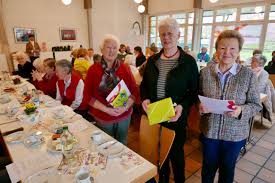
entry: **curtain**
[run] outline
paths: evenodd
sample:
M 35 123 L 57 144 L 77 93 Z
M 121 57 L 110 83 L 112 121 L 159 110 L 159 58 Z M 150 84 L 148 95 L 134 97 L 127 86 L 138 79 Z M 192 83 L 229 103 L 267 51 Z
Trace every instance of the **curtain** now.
M 3 4 L 3 0 L 0 0 L 0 54 L 2 54 L 6 55 L 7 62 L 8 64 L 9 70 L 11 73 L 14 69 L 13 64 L 11 60 L 10 54 L 8 41 L 5 29 L 4 22 Z

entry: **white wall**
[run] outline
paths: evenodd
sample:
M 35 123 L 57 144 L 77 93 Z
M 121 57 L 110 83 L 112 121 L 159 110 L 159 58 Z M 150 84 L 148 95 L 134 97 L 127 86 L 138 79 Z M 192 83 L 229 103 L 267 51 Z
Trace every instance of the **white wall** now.
M 108 34 L 112 34 L 116 36 L 120 39 L 121 43 L 129 44 L 133 52 L 133 47 L 138 45 L 144 47 L 144 35 L 139 36 L 133 35 L 132 30 L 132 26 L 135 21 L 138 21 L 141 25 L 141 15 L 137 11 L 137 6 L 133 0 L 93 0 L 92 15 L 92 29 L 93 47 L 97 53 L 100 51 L 99 47 L 104 35 Z
M 193 4 L 194 0 L 149 0 L 148 2 L 149 10 L 148 8 L 149 12 L 147 12 L 151 15 L 160 14 L 175 11 L 179 11 L 192 10 L 193 8 Z
M 20 27 L 35 28 L 37 33 L 36 35 L 39 43 L 45 41 L 48 47 L 63 45 L 73 45 L 78 47 L 81 43 L 84 47 L 88 47 L 88 37 L 87 14 L 84 8 L 84 0 L 73 0 L 71 6 L 66 6 L 62 4 L 61 0 L 3 0 L 3 12 L 6 31 L 10 47 L 10 51 L 25 50 L 25 44 L 16 44 L 14 38 L 13 27 Z M 60 42 L 59 27 L 76 28 L 77 32 L 77 42 Z

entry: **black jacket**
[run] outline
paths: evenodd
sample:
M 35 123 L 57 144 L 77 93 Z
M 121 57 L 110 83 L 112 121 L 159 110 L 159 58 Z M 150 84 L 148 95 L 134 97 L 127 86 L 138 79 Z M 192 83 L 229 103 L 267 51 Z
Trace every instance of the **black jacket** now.
M 32 64 L 33 63 L 31 63 L 27 61 L 23 66 L 19 64 L 18 65 L 18 75 L 24 78 L 26 78 L 30 80 L 32 80 L 32 74 L 31 74 L 34 69 L 35 71 L 35 69 Z
M 195 60 L 191 55 L 187 54 L 179 47 L 178 48 L 180 51 L 179 63 L 178 66 L 171 70 L 168 75 L 167 78 L 165 90 L 165 97 L 171 97 L 173 102 L 182 105 L 183 109 L 181 117 L 179 118 L 177 122 L 169 123 L 162 123 L 162 125 L 174 130 L 178 129 L 186 126 L 190 107 L 197 101 L 199 77 L 198 68 Z M 144 73 L 143 80 L 140 86 L 141 96 L 142 101 L 146 99 L 150 99 L 151 103 L 157 101 L 157 85 L 159 73 L 156 63 L 159 59 L 164 50 L 161 50 L 160 52 L 152 56 L 148 59 L 146 67 Z
M 142 54 L 141 56 L 137 57 L 136 58 L 136 67 L 138 67 L 142 65 L 146 60 L 146 57 Z

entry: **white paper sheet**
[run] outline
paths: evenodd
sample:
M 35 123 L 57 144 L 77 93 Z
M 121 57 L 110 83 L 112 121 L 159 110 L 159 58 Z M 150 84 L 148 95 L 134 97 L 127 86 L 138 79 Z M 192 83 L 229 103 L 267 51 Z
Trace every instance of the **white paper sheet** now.
M 232 100 L 221 100 L 217 99 L 209 98 L 203 96 L 199 96 L 200 102 L 207 108 L 210 113 L 219 114 L 223 114 L 225 112 L 234 111 L 234 106 L 235 102 Z
M 19 162 L 13 163 L 9 165 L 5 166 L 7 170 L 12 183 L 19 182 L 17 181 L 23 180 L 29 176 L 46 168 L 48 168 L 59 163 L 61 159 L 61 156 L 59 155 L 51 155 L 47 153 L 40 153 L 33 156 L 31 156 Z

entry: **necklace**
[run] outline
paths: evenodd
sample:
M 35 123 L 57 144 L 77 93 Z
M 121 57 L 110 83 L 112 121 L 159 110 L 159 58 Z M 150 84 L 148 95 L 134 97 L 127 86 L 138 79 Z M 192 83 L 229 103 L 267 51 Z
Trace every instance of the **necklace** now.
M 169 56 L 165 55 L 164 51 L 163 53 L 163 56 L 169 59 L 170 58 L 174 57 L 178 52 L 179 50 L 177 48 L 177 50 L 173 55 Z

